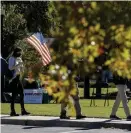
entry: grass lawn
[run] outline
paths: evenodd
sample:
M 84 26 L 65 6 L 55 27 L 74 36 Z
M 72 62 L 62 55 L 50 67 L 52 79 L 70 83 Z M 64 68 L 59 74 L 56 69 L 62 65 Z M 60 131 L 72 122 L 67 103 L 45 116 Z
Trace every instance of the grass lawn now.
M 99 117 L 108 118 L 111 112 L 114 101 L 115 100 L 110 100 L 110 105 L 108 107 L 104 107 L 104 100 L 96 100 L 96 103 L 97 107 L 92 107 L 88 106 L 90 105 L 90 100 L 86 100 L 84 99 L 85 100 L 80 100 L 80 102 L 83 114 L 87 115 L 87 117 Z M 25 106 L 27 110 L 27 111 L 31 112 L 32 115 L 36 115 L 49 116 L 59 116 L 60 112 L 60 104 L 55 104 L 49 103 L 51 104 L 25 104 Z M 1 114 L 9 114 L 10 112 L 10 104 L 6 103 L 2 103 L 1 106 Z M 123 110 L 122 106 L 121 104 L 117 113 L 117 115 L 123 118 L 127 117 L 125 116 L 124 109 Z M 20 113 L 20 105 L 18 104 L 15 105 L 17 113 Z M 71 115 L 71 117 L 73 113 L 72 112 L 70 108 L 68 115 Z M 131 111 L 131 100 L 128 105 L 129 105 Z

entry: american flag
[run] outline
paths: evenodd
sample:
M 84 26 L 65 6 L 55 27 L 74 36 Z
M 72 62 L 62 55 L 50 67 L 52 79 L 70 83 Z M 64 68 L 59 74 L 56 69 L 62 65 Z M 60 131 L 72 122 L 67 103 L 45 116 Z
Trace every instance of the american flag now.
M 26 41 L 30 44 L 38 51 L 42 58 L 42 62 L 44 66 L 45 66 L 50 63 L 52 59 L 51 58 L 50 53 L 47 46 L 44 38 L 42 34 L 43 33 L 38 32 L 36 33 L 35 33 L 29 37 L 25 39 L 27 40 Z

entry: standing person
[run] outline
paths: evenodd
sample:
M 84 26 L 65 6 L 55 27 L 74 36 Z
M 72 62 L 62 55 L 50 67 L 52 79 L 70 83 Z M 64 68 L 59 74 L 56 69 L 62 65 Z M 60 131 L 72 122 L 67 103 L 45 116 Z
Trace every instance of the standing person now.
M 113 77 L 112 73 L 107 66 L 103 66 L 102 73 L 102 82 L 108 83 L 108 82 L 112 81 Z
M 111 115 L 110 116 L 111 119 L 118 119 L 119 121 L 120 118 L 116 116 L 116 113 L 117 111 L 121 101 L 122 101 L 122 102 L 126 116 L 127 116 L 127 120 L 131 120 L 131 116 L 129 108 L 127 102 L 127 98 L 126 94 L 127 84 L 126 86 L 127 80 L 117 75 L 115 75 L 114 78 L 114 82 L 118 90 L 118 91 L 117 95 L 116 100 L 113 106 Z
M 82 119 L 87 117 L 83 115 L 82 114 L 81 109 L 79 101 L 79 93 L 77 88 L 77 92 L 76 95 L 72 96 L 71 96 L 73 100 L 76 113 L 76 119 Z M 67 103 L 61 103 L 61 110 L 60 119 L 69 119 L 71 118 L 66 115 L 67 110 L 66 112 Z
M 77 87 L 76 94 L 74 95 L 69 95 L 72 97 L 74 106 L 75 107 L 76 115 L 76 119 L 82 119 L 87 117 L 83 115 L 82 114 L 81 109 L 79 101 L 79 91 Z M 61 104 L 61 108 L 60 119 L 69 119 L 71 118 L 66 115 L 67 110 L 66 112 L 67 103 L 63 102 Z M 74 67 L 70 65 L 68 61 L 66 61 L 62 60 L 64 61 L 63 64 L 65 64 L 67 66 L 68 70 L 69 72 L 70 70 L 69 77 L 70 78 L 72 77 L 70 76 L 72 72 L 73 68 Z
M 20 99 L 21 111 L 21 115 L 26 115 L 31 114 L 25 110 L 24 105 L 24 99 L 23 88 L 22 83 L 20 79 L 20 77 L 24 70 L 24 67 L 23 62 L 21 58 L 22 53 L 22 49 L 18 47 L 16 47 L 13 52 L 13 54 L 9 59 L 8 66 L 11 71 L 12 71 L 13 77 L 10 82 L 10 88 L 12 93 L 11 104 L 11 111 L 10 115 L 13 116 L 18 116 L 18 114 L 16 114 L 14 106 L 15 99 L 18 93 L 19 95 L 20 93 Z

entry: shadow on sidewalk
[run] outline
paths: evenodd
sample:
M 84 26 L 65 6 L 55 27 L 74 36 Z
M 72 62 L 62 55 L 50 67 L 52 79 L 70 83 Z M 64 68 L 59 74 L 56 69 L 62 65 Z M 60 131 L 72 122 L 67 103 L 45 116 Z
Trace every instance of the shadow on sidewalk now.
M 59 119 L 58 117 L 51 119 L 37 119 L 39 118 L 35 119 L 27 119 L 29 118 L 23 119 L 10 119 L 10 116 L 4 116 L 1 118 L 3 118 L 1 122 L 3 123 L 1 124 L 8 124 L 17 125 L 21 125 L 25 126 L 24 129 L 38 128 L 49 127 L 67 127 L 82 128 L 84 130 L 95 129 L 99 129 L 103 127 L 104 128 L 113 128 L 126 129 L 130 131 L 131 131 L 131 123 L 126 122 L 121 120 L 117 121 L 114 121 L 110 119 L 106 119 L 104 120 L 100 119 L 96 119 L 96 122 L 94 118 L 93 120 L 87 119 L 82 119 L 78 120 L 74 119 L 67 120 Z

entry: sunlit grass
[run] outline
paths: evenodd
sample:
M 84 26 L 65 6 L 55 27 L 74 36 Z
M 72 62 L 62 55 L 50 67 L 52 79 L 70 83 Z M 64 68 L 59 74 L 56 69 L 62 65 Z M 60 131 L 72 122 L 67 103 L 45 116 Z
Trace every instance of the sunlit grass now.
M 90 107 L 89 104 L 90 106 L 90 100 L 80 100 L 80 102 L 83 114 L 87 115 L 89 117 L 99 117 L 108 118 L 111 112 L 114 101 L 115 100 L 110 100 L 110 105 L 108 107 L 104 107 L 104 100 L 96 100 L 96 105 L 98 106 L 94 107 Z M 59 116 L 60 114 L 60 104 L 55 104 L 49 103 L 51 104 L 25 104 L 25 106 L 27 110 L 27 111 L 31 112 L 32 115 L 49 116 Z M 9 114 L 10 112 L 10 104 L 6 103 L 2 103 L 1 106 L 1 113 L 4 114 Z M 124 108 L 123 110 L 122 105 L 120 105 L 120 107 L 117 113 L 117 115 L 123 118 L 125 118 L 126 117 L 124 112 Z M 16 104 L 16 110 L 19 114 L 20 112 L 20 105 L 18 104 Z M 130 110 L 131 108 L 131 102 L 130 100 L 129 105 L 128 103 Z M 67 111 L 70 112 L 67 114 L 71 115 L 72 114 L 71 110 Z

